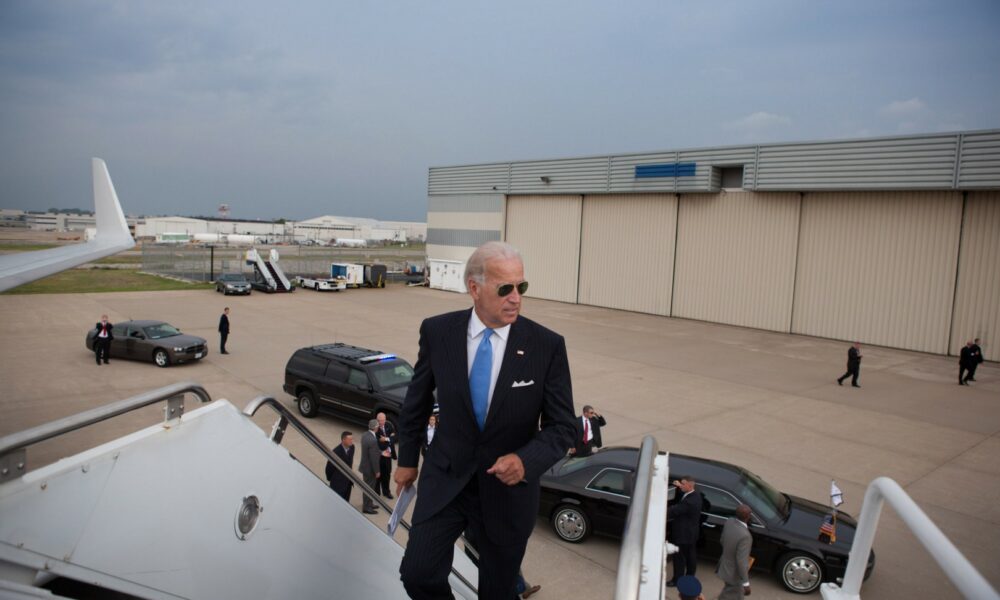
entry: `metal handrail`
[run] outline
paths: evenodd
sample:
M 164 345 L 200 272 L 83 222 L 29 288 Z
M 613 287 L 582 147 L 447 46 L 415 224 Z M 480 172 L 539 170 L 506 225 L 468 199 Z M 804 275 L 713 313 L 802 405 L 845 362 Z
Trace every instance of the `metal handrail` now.
M 244 416 L 253 417 L 258 409 L 265 405 L 269 406 L 279 414 L 280 418 L 274 427 L 271 437 L 276 443 L 280 444 L 286 425 L 290 424 L 315 448 L 344 475 L 360 488 L 361 492 L 373 499 L 385 510 L 391 513 L 393 508 L 381 498 L 380 494 L 371 488 L 331 450 L 285 406 L 274 398 L 269 396 L 258 396 L 245 406 L 243 412 Z M 478 594 L 478 589 L 452 566 L 451 571 L 454 575 L 472 590 Z M 401 517 L 398 523 L 408 532 L 411 528 L 410 523 Z M 462 541 L 469 546 L 462 535 Z
M 860 590 L 883 505 L 887 501 L 942 568 L 944 572 L 964 597 L 988 600 L 1000 598 L 996 591 L 902 488 L 892 478 L 880 477 L 872 481 L 868 486 L 857 525 L 842 586 L 831 583 L 822 584 L 821 593 L 824 600 L 844 600 L 860 598 Z
M 656 439 L 652 436 L 645 436 L 641 444 L 634 486 L 621 545 L 614 596 L 615 600 L 634 600 L 638 598 L 642 576 L 642 553 L 645 546 L 646 526 L 650 508 L 650 500 L 654 470 L 653 463 L 659 451 Z
M 0 481 L 4 481 L 18 476 L 27 470 L 26 454 L 21 454 L 27 446 L 41 442 L 161 401 L 180 399 L 177 404 L 171 403 L 167 408 L 166 420 L 178 417 L 183 413 L 183 396 L 188 393 L 194 394 L 204 403 L 210 402 L 211 398 L 203 386 L 193 382 L 183 382 L 169 385 L 125 399 L 69 416 L 0 438 Z M 13 454 L 19 455 L 14 459 Z

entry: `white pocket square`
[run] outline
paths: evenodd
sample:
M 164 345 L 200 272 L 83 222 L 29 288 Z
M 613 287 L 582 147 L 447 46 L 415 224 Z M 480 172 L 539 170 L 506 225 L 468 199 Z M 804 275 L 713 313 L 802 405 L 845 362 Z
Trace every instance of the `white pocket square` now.
M 512 386 L 512 388 L 524 387 L 529 386 L 534 384 L 534 380 L 531 380 L 526 382 L 524 381 L 515 381 Z

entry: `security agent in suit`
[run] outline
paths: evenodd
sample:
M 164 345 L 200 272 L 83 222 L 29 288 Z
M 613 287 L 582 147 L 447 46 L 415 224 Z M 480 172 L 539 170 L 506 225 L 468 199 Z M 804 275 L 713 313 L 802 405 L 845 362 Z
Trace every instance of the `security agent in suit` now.
M 735 516 L 728 519 L 724 526 L 721 538 L 722 551 L 716 571 L 717 575 L 725 584 L 718 600 L 738 600 L 744 596 L 751 594 L 749 578 L 749 561 L 752 544 L 752 536 L 748 527 L 751 511 L 750 507 L 746 505 L 740 505 L 735 512 Z
M 380 467 L 379 490 L 382 495 L 390 499 L 394 498 L 390 491 L 390 482 L 392 467 L 392 461 L 398 459 L 396 450 L 397 436 L 396 431 L 391 422 L 387 422 L 385 413 L 380 412 L 376 416 L 379 426 L 376 432 L 378 437 L 379 447 L 381 454 L 379 463 Z
M 702 494 L 695 489 L 696 482 L 693 477 L 684 475 L 672 483 L 683 496 L 679 502 L 668 509 L 668 537 L 671 542 L 678 546 L 678 552 L 673 555 L 673 576 L 667 584 L 670 588 L 676 586 L 678 579 L 684 575 L 695 575 L 697 567 L 697 556 L 696 547 L 700 532 L 700 524 L 703 501 Z
M 970 366 L 968 375 L 966 378 L 966 382 L 971 381 L 976 381 L 975 377 L 975 373 L 979 364 L 985 361 L 984 360 L 980 343 L 981 342 L 980 338 L 976 338 L 970 348 L 972 361 Z
M 453 598 L 447 579 L 457 538 L 467 529 L 476 537 L 480 560 L 478 591 L 482 600 L 509 600 L 514 597 L 517 573 L 538 512 L 540 476 L 564 455 L 573 442 L 573 413 L 569 366 L 563 337 L 519 315 L 522 295 L 527 290 L 520 253 L 506 243 L 490 242 L 477 249 L 467 263 L 465 279 L 474 308 L 425 319 L 421 327 L 418 358 L 400 418 L 400 447 L 395 479 L 398 492 L 417 481 L 419 451 L 433 406 L 435 389 L 443 418 L 421 467 L 411 532 L 399 571 L 407 593 L 414 599 Z
M 220 334 L 220 354 L 229 354 L 226 350 L 226 344 L 230 329 L 230 324 L 228 316 L 230 311 L 230 307 L 225 307 L 219 321 L 218 330 Z
M 862 355 L 860 351 L 860 343 L 856 341 L 848 351 L 847 372 L 837 379 L 838 385 L 842 385 L 843 380 L 850 376 L 852 379 L 852 387 L 860 387 L 858 381 L 860 370 L 860 366 Z
M 361 456 L 359 468 L 365 483 L 378 493 L 378 480 L 380 476 L 380 461 L 381 453 L 376 433 L 378 422 L 375 418 L 368 422 L 368 430 L 361 437 Z M 363 512 L 367 514 L 376 514 L 378 506 L 366 492 L 363 496 Z
M 96 360 L 96 364 L 100 366 L 102 359 L 105 364 L 109 364 L 109 358 L 111 342 L 114 338 L 112 325 L 108 320 L 107 314 L 101 316 L 101 321 L 96 324 L 95 329 L 94 348 Z
M 581 416 L 575 420 L 576 432 L 575 446 L 569 452 L 572 456 L 581 457 L 590 456 L 596 448 L 602 448 L 601 428 L 607 424 L 605 418 L 589 405 L 584 405 Z
M 328 462 L 325 470 L 325 474 L 331 488 L 344 499 L 349 502 L 352 489 L 354 484 L 350 479 L 334 466 L 332 462 Z M 353 468 L 355 449 L 353 443 L 353 434 L 347 430 L 341 433 L 341 443 L 332 450 L 334 454 L 342 460 L 349 468 Z

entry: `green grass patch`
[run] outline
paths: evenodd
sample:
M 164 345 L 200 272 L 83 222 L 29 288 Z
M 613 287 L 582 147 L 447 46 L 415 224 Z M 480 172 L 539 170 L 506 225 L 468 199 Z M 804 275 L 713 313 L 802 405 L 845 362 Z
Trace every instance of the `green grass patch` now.
M 190 283 L 168 279 L 131 270 L 99 269 L 72 269 L 2 292 L 6 294 L 39 294 L 145 291 L 212 289 L 213 283 Z
M 53 244 L 27 244 L 5 243 L 0 243 L 0 252 L 23 252 L 49 249 L 57 247 L 61 245 Z

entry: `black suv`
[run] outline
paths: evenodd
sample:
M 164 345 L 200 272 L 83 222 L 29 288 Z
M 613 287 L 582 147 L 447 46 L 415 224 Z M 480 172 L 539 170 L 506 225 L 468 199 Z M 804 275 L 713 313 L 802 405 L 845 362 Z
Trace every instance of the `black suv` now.
M 396 422 L 409 384 L 413 376 L 413 369 L 409 363 L 395 355 L 339 343 L 297 349 L 286 365 L 284 391 L 294 396 L 300 413 L 306 417 L 314 417 L 320 409 L 345 419 L 365 425 L 379 412 L 385 412 L 389 421 Z

